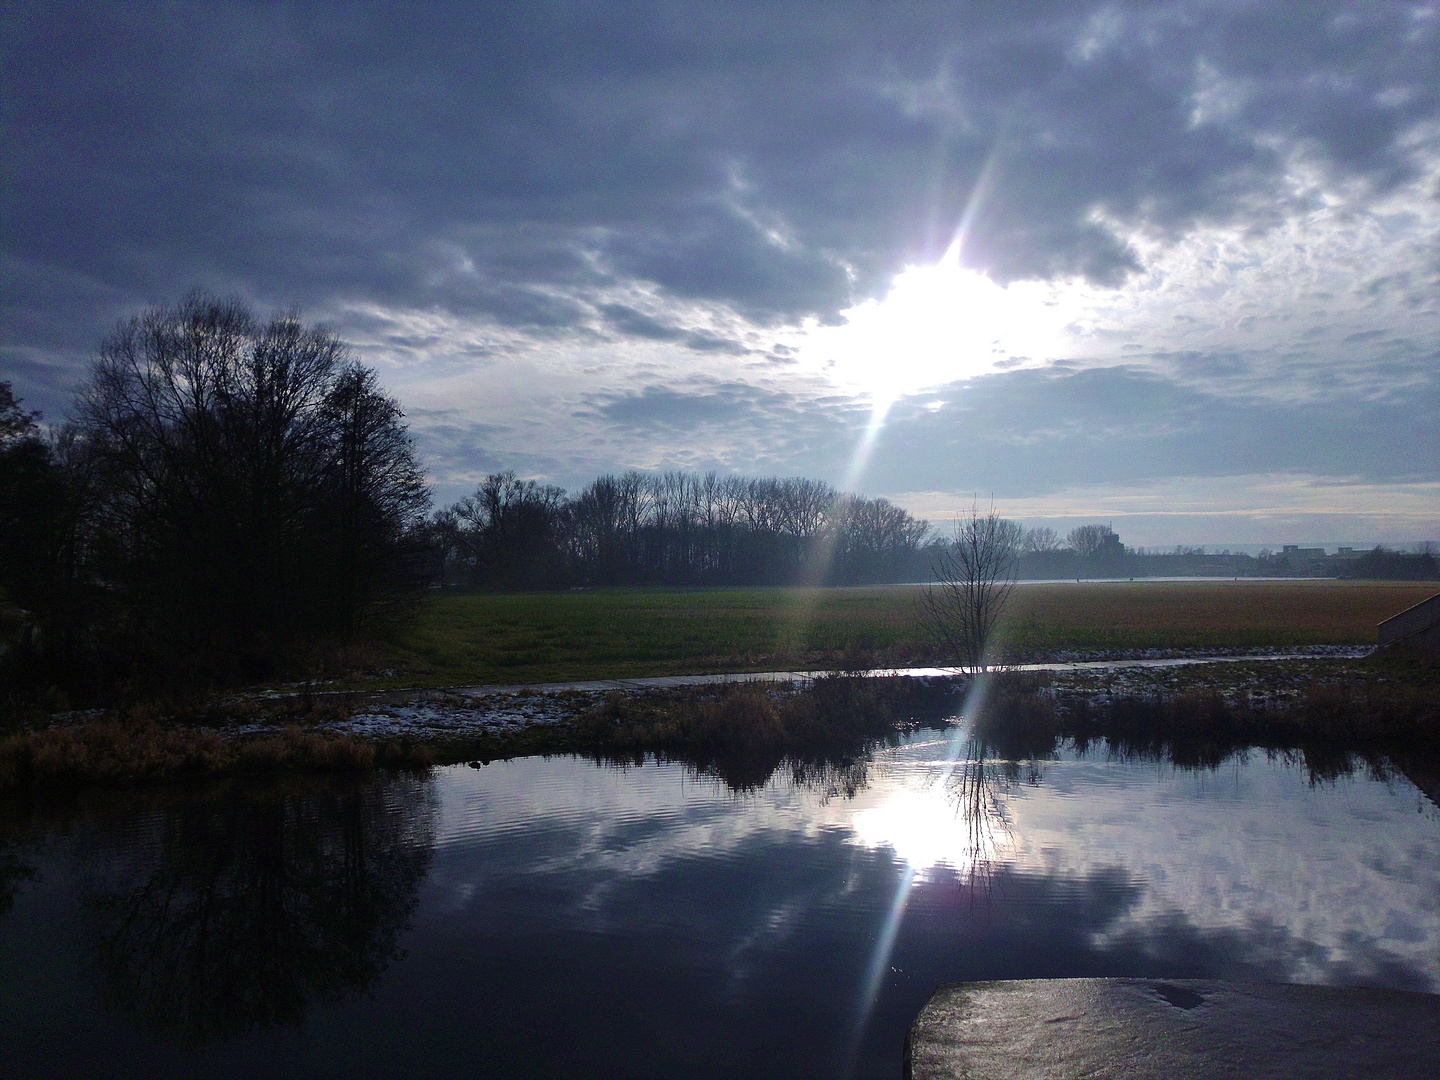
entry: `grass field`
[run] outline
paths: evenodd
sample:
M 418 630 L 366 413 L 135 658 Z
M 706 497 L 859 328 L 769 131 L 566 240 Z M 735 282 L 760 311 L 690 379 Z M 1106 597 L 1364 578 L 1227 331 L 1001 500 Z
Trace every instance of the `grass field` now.
M 833 589 L 596 590 L 559 593 L 433 596 L 426 600 L 414 625 L 370 659 L 368 666 L 384 674 L 380 685 L 473 685 L 728 671 L 910 664 L 943 661 L 930 642 L 919 613 L 919 586 Z M 1016 657 L 1079 651 L 1372 644 L 1378 622 L 1436 592 L 1435 584 L 1269 580 L 1240 582 L 1150 582 L 1022 585 L 1015 593 L 1004 636 L 1007 652 Z

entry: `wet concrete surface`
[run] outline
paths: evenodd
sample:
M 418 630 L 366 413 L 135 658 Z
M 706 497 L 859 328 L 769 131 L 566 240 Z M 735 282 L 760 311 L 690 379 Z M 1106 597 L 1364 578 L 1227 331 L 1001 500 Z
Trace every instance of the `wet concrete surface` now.
M 1206 1078 L 1434 1078 L 1440 1075 L 1440 995 L 1393 990 L 1198 980 L 1062 979 L 965 983 L 940 987 L 914 1021 L 905 1044 L 905 1076 L 914 1080 L 1063 1080 L 1099 1077 L 1178 1080 Z

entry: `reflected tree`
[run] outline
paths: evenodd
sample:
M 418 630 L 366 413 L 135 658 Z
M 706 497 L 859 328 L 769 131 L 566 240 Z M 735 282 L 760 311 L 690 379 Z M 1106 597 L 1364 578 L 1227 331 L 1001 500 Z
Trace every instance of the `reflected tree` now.
M 814 792 L 820 796 L 822 804 L 836 798 L 850 800 L 854 798 L 870 784 L 874 750 L 861 757 L 847 761 L 791 761 L 791 780 L 797 788 Z
M 37 843 L 34 839 L 27 806 L 0 804 L 0 918 L 10 911 L 18 894 L 26 883 L 38 878 L 38 870 L 34 858 Z
M 433 848 L 434 794 L 427 779 L 404 777 L 367 785 L 278 790 L 228 790 L 220 797 L 189 797 L 151 814 L 142 834 L 97 836 L 84 901 L 91 920 L 93 948 L 109 1003 L 151 1031 L 188 1043 L 202 1043 L 273 1025 L 301 1023 L 313 1003 L 339 1001 L 368 991 L 399 954 L 397 942 L 415 905 Z
M 1028 680 L 1004 673 L 979 675 L 969 697 L 967 724 L 955 730 L 944 783 L 948 794 L 967 830 L 968 885 L 990 889 L 1000 850 L 1013 838 L 1007 800 L 1019 785 L 1037 786 L 1043 778 L 1046 762 L 1057 752 L 1061 740 L 1053 728 L 1053 704 L 1035 694 Z
M 34 879 L 38 873 L 37 868 L 26 857 L 26 853 L 17 846 L 6 845 L 0 847 L 0 916 L 7 914 L 13 906 L 16 897 L 24 884 Z
M 967 829 L 967 884 L 988 891 L 993 881 L 1001 850 L 1012 838 L 1011 821 L 1006 804 L 1007 795 L 1020 783 L 1038 784 L 1043 776 L 1044 764 L 1033 759 L 1020 759 L 1004 756 L 972 726 L 963 742 L 963 748 L 956 756 L 946 783 L 948 793 Z

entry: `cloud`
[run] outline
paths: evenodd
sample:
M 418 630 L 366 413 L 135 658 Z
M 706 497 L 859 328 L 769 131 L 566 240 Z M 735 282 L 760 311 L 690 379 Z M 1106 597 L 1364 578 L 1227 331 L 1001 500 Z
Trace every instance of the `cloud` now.
M 765 393 L 745 384 L 732 383 L 713 386 L 700 392 L 682 392 L 659 386 L 650 386 L 639 392 L 613 398 L 599 407 L 598 413 L 608 420 L 636 428 L 669 427 L 691 428 L 698 424 L 734 422 L 738 421 L 753 422 L 763 414 L 773 415 L 792 400 L 783 395 Z
M 1426 417 L 1440 404 L 1440 381 L 1432 378 L 1406 401 L 1329 401 L 1280 404 L 1261 398 L 1222 397 L 1143 370 L 1115 367 L 1074 372 L 1022 371 L 978 379 L 935 394 L 946 405 L 934 411 L 923 407 L 923 398 L 904 405 L 891 422 L 882 461 L 893 461 L 892 474 L 879 482 L 893 490 L 901 475 L 944 475 L 976 483 L 985 479 L 1015 495 L 1048 490 L 1105 477 L 1117 482 L 1180 476 L 1209 476 L 1285 470 L 1360 476 L 1373 480 L 1440 480 L 1440 436 Z
M 1434 397 L 1432 373 L 1439 353 L 1440 16 L 1432 4 L 1217 5 L 1178 0 L 1155 4 L 833 6 L 825 12 L 710 4 L 346 10 L 214 4 L 200 14 L 158 4 L 8 7 L 0 24 L 4 189 L 0 276 L 0 364 L 33 404 L 61 413 L 89 353 L 118 316 L 176 298 L 194 284 L 327 318 L 421 410 L 470 370 L 496 376 L 488 396 L 473 392 L 471 422 L 514 421 L 486 447 L 487 461 L 550 461 L 559 472 L 656 461 L 724 461 L 741 468 L 835 470 L 861 392 L 831 402 L 805 363 L 805 339 L 889 291 L 898 271 L 937 260 L 963 230 L 960 261 L 1000 282 L 1044 280 L 1074 320 L 1051 352 L 996 347 L 989 369 L 1127 364 L 1175 387 L 1122 378 L 1114 410 L 1087 401 L 1088 384 L 1011 379 L 1014 402 L 990 401 L 996 420 L 977 420 L 981 447 L 1019 447 L 986 483 L 1036 487 L 1183 469 L 1186 452 L 1249 474 L 1314 459 L 1341 475 L 1372 475 L 1384 455 L 1338 421 L 1350 409 L 1388 454 Z M 711 449 L 633 442 L 646 408 L 623 399 L 691 394 L 695 379 L 754 386 L 709 399 L 708 431 L 738 424 L 735 442 Z M 951 438 L 943 410 L 892 425 L 917 475 L 903 482 L 877 457 L 888 490 L 916 490 L 1001 457 Z M 544 370 L 564 400 L 539 405 L 517 374 Z M 585 451 L 556 423 L 587 408 Z M 1115 436 L 1087 443 L 1067 407 Z M 770 393 L 792 395 L 793 425 L 775 419 Z M 1035 449 L 1053 435 L 1081 459 Z M 778 355 L 794 361 L 790 384 L 778 382 Z M 463 450 L 434 442 L 438 455 L 458 464 Z M 1127 425 L 1118 402 L 1149 411 Z
M 598 309 L 606 316 L 608 325 L 623 334 L 659 341 L 677 341 L 686 338 L 686 331 L 679 327 L 665 324 L 647 315 L 621 304 L 604 304 Z
M 598 310 L 605 316 L 607 327 L 621 334 L 653 341 L 677 342 L 696 352 L 721 352 L 740 356 L 752 351 L 742 342 L 701 329 L 691 329 L 665 322 L 621 304 L 609 303 L 599 305 Z
M 507 14 L 455 4 L 334 19 L 315 9 L 214 7 L 203 20 L 144 4 L 105 7 L 82 18 L 64 8 L 6 20 L 9 157 L 25 212 L 13 235 L 28 256 L 142 275 L 152 287 L 210 264 L 278 294 L 353 288 L 428 299 L 445 270 L 437 242 L 499 282 L 562 285 L 608 275 L 643 278 L 674 294 L 723 301 L 761 317 L 835 313 L 851 299 L 845 266 L 875 289 L 906 259 L 947 243 L 983 161 L 999 146 L 998 182 L 975 224 L 973 259 L 1004 277 L 1078 272 L 1111 283 L 1138 264 L 1134 252 L 1093 211 L 1167 231 L 1201 220 L 1251 220 L 1285 188 L 1289 148 L 1304 144 L 1332 171 L 1383 188 L 1413 174 L 1412 129 L 1433 117 L 1437 99 L 1436 20 L 1399 5 L 1289 9 L 1045 5 L 999 13 L 921 5 L 896 13 L 851 6 L 815 20 L 789 12 L 737 18 L 706 5 L 602 11 L 577 5 Z M 513 297 L 477 289 L 467 300 L 499 313 Z

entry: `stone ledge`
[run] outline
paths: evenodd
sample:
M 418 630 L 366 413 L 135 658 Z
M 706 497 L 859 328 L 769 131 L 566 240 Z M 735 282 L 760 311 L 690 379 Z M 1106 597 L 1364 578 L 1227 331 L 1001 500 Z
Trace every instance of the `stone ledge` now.
M 1237 983 L 1220 980 L 1065 979 L 963 983 L 940 987 L 921 1011 L 906 1038 L 904 1075 L 915 1080 L 1066 1080 L 1070 1078 L 1125 1077 L 1134 1080 L 1188 1080 L 1192 1078 L 1425 1078 L 1440 1077 L 1440 995 L 1402 991 L 1284 984 Z

